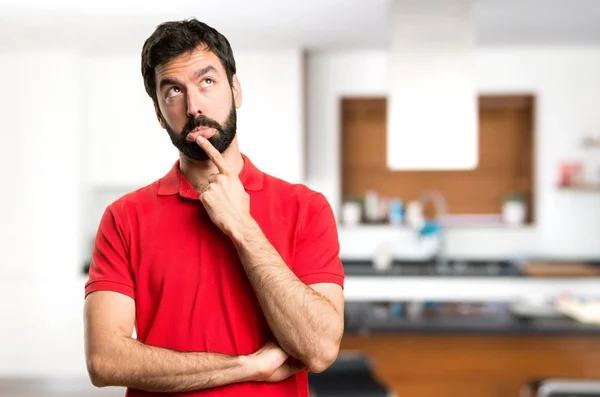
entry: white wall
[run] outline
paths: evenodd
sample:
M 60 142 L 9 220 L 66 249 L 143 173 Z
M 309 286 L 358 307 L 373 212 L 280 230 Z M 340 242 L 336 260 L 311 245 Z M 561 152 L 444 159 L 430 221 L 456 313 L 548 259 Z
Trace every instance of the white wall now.
M 0 55 L 0 73 L 4 78 L 0 107 L 4 126 L 0 135 L 0 179 L 3 183 L 0 201 L 0 217 L 2 224 L 0 231 L 0 281 L 20 277 L 32 277 L 42 279 L 49 277 L 61 277 L 72 272 L 80 253 L 78 246 L 81 211 L 81 152 L 80 141 L 82 130 L 79 83 L 80 59 L 67 52 L 22 52 Z
M 305 181 L 304 146 L 305 129 L 304 124 L 305 110 L 303 106 L 304 98 L 304 67 L 303 52 L 296 50 L 285 50 L 281 51 L 259 51 L 236 53 L 236 60 L 243 97 L 243 103 L 238 112 L 238 125 L 240 149 L 249 156 L 256 166 L 273 175 L 291 182 L 301 182 Z
M 80 82 L 81 60 L 69 52 L 51 52 L 41 50 L 0 54 L 0 74 L 4 77 L 3 94 L 0 98 L 0 110 L 4 126 L 0 135 L 0 178 L 3 184 L 0 202 L 0 307 L 0 374 L 15 374 L 44 370 L 59 374 L 67 366 L 81 368 L 81 327 L 72 326 L 81 322 L 82 285 L 74 289 L 75 273 L 82 256 L 80 243 L 82 220 L 82 154 L 81 139 L 83 131 Z
M 485 49 L 477 53 L 477 86 L 482 93 L 535 93 L 537 98 L 535 164 L 536 174 L 536 223 L 534 227 L 515 231 L 499 229 L 452 229 L 448 234 L 450 255 L 467 257 L 521 255 L 600 257 L 600 194 L 557 191 L 556 186 L 558 163 L 563 160 L 580 159 L 596 166 L 594 174 L 597 175 L 599 153 L 584 152 L 579 146 L 582 137 L 587 134 L 600 132 L 600 113 L 596 108 L 600 100 L 600 48 L 551 48 L 525 49 Z M 384 51 L 362 51 L 358 52 L 331 52 L 312 54 L 309 58 L 309 111 L 308 183 L 311 187 L 323 191 L 338 213 L 340 203 L 340 168 L 339 164 L 340 98 L 344 96 L 385 96 L 387 92 L 387 58 Z M 420 256 L 424 251 L 416 246 L 412 235 L 392 229 L 342 229 L 340 235 L 343 256 L 369 256 L 381 241 L 390 241 L 398 256 Z

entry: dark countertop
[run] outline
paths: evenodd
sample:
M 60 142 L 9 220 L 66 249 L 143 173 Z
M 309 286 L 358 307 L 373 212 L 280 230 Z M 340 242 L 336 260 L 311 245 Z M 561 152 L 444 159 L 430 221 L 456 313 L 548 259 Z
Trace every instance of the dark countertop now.
M 596 336 L 600 337 L 600 326 L 583 324 L 567 319 L 540 319 L 524 321 L 509 319 L 397 319 L 389 322 L 375 322 L 366 327 L 352 329 L 348 328 L 347 333 L 367 332 L 372 333 L 409 333 L 432 334 L 473 334 L 518 335 L 553 335 L 574 336 L 579 335 Z
M 447 268 L 441 268 L 437 266 L 435 262 L 429 260 L 425 261 L 413 260 L 393 260 L 390 268 L 384 272 L 376 270 L 370 260 L 354 260 L 342 259 L 345 273 L 346 276 L 367 276 L 384 277 L 388 276 L 423 277 L 480 277 L 484 278 L 493 277 L 526 277 L 513 262 L 506 260 L 483 259 L 479 260 L 465 260 L 467 261 L 449 259 Z M 600 267 L 600 262 L 586 261 L 585 263 Z
M 525 335 L 600 336 L 600 326 L 580 323 L 562 315 L 542 318 L 521 318 L 512 314 L 507 304 L 497 304 L 493 313 L 476 315 L 423 315 L 417 318 L 399 317 L 377 318 L 374 309 L 363 310 L 368 306 L 363 306 L 362 312 L 350 307 L 346 311 L 346 333 L 369 333 L 373 334 L 392 333 L 447 334 L 479 334 L 502 335 Z

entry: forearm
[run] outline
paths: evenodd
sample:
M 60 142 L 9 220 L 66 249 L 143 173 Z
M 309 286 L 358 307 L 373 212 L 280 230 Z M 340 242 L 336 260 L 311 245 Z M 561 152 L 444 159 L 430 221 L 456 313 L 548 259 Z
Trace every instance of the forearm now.
M 269 325 L 282 348 L 292 356 L 300 360 L 313 372 L 319 372 L 329 365 L 336 356 L 343 330 L 343 314 L 338 312 L 329 300 L 302 282 L 291 270 L 282 259 L 278 252 L 273 248 L 256 223 L 250 221 L 244 232 L 233 238 L 238 253 Z
M 93 383 L 97 386 L 122 386 L 152 392 L 183 392 L 209 388 L 240 382 L 253 380 L 255 374 L 246 357 L 225 355 L 212 353 L 184 353 L 162 348 L 146 345 L 132 338 L 122 337 L 116 342 L 106 345 L 101 352 L 91 356 L 89 364 L 90 373 Z

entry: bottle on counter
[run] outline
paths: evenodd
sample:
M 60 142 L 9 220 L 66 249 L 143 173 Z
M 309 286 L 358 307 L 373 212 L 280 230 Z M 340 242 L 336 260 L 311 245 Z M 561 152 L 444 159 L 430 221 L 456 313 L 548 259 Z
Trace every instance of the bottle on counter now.
M 373 223 L 379 221 L 380 209 L 379 196 L 375 190 L 368 190 L 366 193 L 364 203 L 364 213 L 366 222 L 370 222 Z
M 425 221 L 422 204 L 418 201 L 410 201 L 407 205 L 405 214 L 406 220 L 407 225 L 414 230 L 419 231 L 424 227 Z
M 398 198 L 395 198 L 390 201 L 389 206 L 389 212 L 388 216 L 390 224 L 399 225 L 403 224 L 404 220 L 404 211 L 403 204 L 402 200 Z
M 346 226 L 355 226 L 360 224 L 362 220 L 363 214 L 363 205 L 359 200 L 354 198 L 349 199 L 345 200 L 342 206 L 342 223 Z

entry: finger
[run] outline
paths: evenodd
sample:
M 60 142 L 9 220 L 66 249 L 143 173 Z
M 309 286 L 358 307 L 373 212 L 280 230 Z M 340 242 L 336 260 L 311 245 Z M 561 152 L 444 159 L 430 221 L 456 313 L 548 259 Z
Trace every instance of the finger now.
M 211 183 L 216 183 L 217 181 L 217 177 L 219 174 L 217 173 L 213 173 L 215 174 L 210 174 L 208 177 L 208 182 Z
M 208 127 L 200 127 L 200 128 L 193 130 L 195 131 L 190 133 L 186 136 L 186 140 L 191 141 L 189 142 L 194 142 L 198 136 L 202 136 L 203 138 L 208 139 L 213 136 L 216 132 L 215 129 Z
M 208 156 L 213 162 L 217 167 L 220 173 L 229 174 L 229 168 L 225 160 L 222 156 L 220 152 L 210 143 L 211 142 L 200 135 L 196 137 L 196 143 L 206 152 Z

